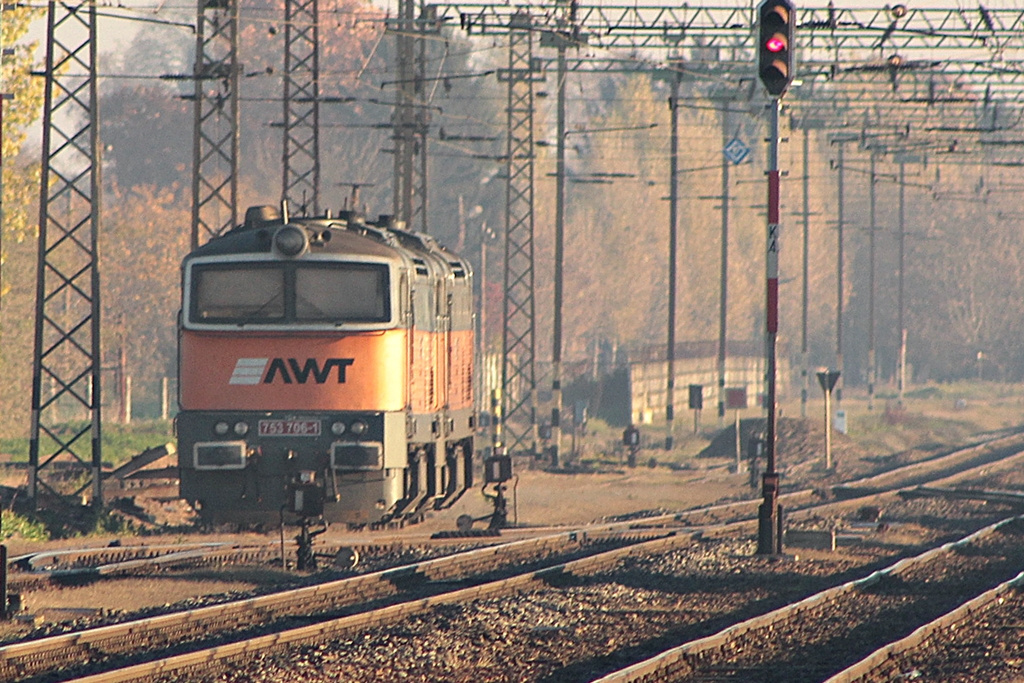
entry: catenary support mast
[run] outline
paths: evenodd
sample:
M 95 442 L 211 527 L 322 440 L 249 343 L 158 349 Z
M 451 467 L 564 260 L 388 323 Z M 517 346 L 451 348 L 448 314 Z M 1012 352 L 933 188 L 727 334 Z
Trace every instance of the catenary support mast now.
M 96 6 L 70 7 L 50 1 L 47 25 L 41 178 L 29 456 L 30 464 L 28 494 L 35 505 L 41 495 L 77 497 L 88 495 L 94 506 L 102 506 L 101 451 L 101 380 L 99 238 L 101 196 L 97 85 Z M 43 475 L 60 461 L 86 473 L 76 490 L 57 490 Z

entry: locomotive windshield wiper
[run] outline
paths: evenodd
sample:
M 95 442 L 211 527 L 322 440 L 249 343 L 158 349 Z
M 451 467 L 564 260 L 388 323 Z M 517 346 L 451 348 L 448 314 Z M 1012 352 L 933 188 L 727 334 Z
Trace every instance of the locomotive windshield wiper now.
M 296 292 L 296 317 L 300 319 L 308 318 L 310 312 L 320 315 L 322 319 L 328 319 L 328 312 L 324 310 L 298 292 Z M 304 309 L 301 316 L 298 311 L 299 305 L 300 303 Z
M 283 292 L 279 292 L 264 303 L 261 306 L 250 313 L 251 316 L 256 317 L 260 316 L 270 307 L 277 304 L 283 297 Z

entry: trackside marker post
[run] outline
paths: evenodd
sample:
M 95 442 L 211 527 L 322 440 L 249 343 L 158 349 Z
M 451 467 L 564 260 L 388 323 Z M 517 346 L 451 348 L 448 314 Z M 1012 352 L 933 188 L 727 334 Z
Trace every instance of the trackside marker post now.
M 817 378 L 824 392 L 825 444 L 825 469 L 830 471 L 833 467 L 831 441 L 831 395 L 840 375 L 840 371 L 825 370 L 817 373 Z

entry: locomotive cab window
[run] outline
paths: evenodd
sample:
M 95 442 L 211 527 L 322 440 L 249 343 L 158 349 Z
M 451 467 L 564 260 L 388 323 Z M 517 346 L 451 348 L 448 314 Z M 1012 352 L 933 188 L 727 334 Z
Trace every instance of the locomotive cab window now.
M 254 264 L 239 267 L 235 265 L 200 268 L 194 269 L 193 319 L 198 322 L 244 321 L 280 321 L 285 314 L 284 274 L 280 269 L 263 267 Z
M 316 267 L 301 266 L 295 270 L 295 316 L 298 321 L 386 322 L 389 318 L 390 304 L 387 283 L 387 270 L 385 266 L 366 264 L 347 264 L 343 268 L 335 265 Z
M 366 263 L 324 263 L 287 264 L 243 263 L 194 264 L 191 270 L 191 284 L 189 317 L 192 322 L 214 324 L 378 324 L 390 322 L 391 306 L 387 265 Z

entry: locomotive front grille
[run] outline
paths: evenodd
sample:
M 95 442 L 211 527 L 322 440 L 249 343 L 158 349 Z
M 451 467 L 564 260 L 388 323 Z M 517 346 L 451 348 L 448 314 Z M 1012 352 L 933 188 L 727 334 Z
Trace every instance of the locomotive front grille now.
M 333 469 L 354 471 L 380 470 L 383 466 L 382 456 L 383 450 L 382 443 L 361 443 L 333 443 L 331 449 L 331 464 Z

